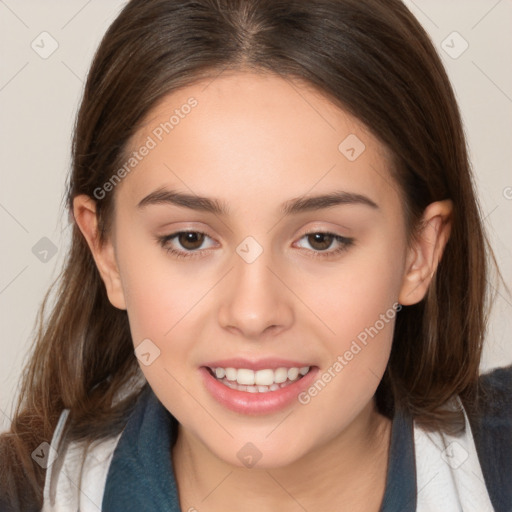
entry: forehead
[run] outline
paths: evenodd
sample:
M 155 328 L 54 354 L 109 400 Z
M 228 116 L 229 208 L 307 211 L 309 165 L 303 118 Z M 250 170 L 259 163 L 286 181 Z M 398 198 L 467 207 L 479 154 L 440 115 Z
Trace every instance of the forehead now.
M 132 202 L 136 202 L 154 189 L 167 186 L 203 196 L 213 196 L 242 207 L 247 198 L 258 196 L 267 204 L 271 202 L 281 203 L 291 197 L 337 189 L 381 197 L 381 201 L 396 198 L 397 186 L 390 177 L 391 156 L 387 150 L 360 121 L 335 105 L 322 94 L 303 82 L 270 74 L 238 73 L 220 75 L 168 94 L 151 110 L 130 142 L 128 150 L 137 152 L 145 146 L 150 147 L 118 188 L 125 189 Z

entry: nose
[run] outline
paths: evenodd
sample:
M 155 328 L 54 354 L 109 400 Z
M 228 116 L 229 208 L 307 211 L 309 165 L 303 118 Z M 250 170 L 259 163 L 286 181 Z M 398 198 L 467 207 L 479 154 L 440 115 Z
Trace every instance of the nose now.
M 219 322 L 222 327 L 248 339 L 257 341 L 271 333 L 275 335 L 290 328 L 294 320 L 294 313 L 292 301 L 293 295 L 283 283 L 283 276 L 279 276 L 280 272 L 273 266 L 268 251 L 264 251 L 255 261 L 248 263 L 236 254 L 234 256 L 234 269 L 229 274 L 220 292 L 221 298 L 218 314 Z

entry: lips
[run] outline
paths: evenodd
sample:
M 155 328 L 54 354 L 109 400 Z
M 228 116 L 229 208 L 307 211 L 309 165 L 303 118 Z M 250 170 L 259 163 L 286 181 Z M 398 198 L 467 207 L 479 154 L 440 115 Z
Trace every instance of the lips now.
M 283 409 L 292 404 L 297 399 L 297 395 L 311 385 L 319 368 L 303 362 L 279 359 L 264 359 L 257 361 L 249 361 L 245 359 L 238 358 L 210 362 L 199 368 L 205 388 L 216 401 L 228 409 L 239 413 L 252 415 L 273 413 Z
M 250 360 L 243 358 L 229 358 L 231 359 L 226 359 L 208 362 L 204 363 L 202 366 L 213 368 L 221 367 L 226 368 L 230 367 L 239 369 L 242 368 L 254 370 L 271 369 L 275 369 L 282 367 L 290 368 L 295 367 L 301 368 L 302 367 L 311 366 L 311 362 L 302 362 L 293 360 L 289 360 L 277 358 L 265 358 L 257 360 Z

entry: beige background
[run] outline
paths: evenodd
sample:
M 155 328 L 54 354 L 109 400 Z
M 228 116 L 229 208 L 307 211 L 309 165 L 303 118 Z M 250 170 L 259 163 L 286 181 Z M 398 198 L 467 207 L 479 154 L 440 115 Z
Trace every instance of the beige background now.
M 7 429 L 23 363 L 29 350 L 37 310 L 45 292 L 61 266 L 68 241 L 68 221 L 62 207 L 65 179 L 68 168 L 72 127 L 86 72 L 101 37 L 125 2 L 110 0 L 44 0 L 0 0 L 1 67 L 0 72 L 0 162 L 1 166 L 0 223 L 2 235 L 0 277 L 0 310 L 2 325 L 0 341 L 0 431 Z M 511 283 L 512 155 L 512 6 L 512 0 L 405 0 L 407 4 L 429 33 L 447 68 L 462 110 L 484 217 L 506 282 Z M 511 315 L 512 298 L 500 289 L 489 331 L 482 363 L 482 371 L 512 363 Z

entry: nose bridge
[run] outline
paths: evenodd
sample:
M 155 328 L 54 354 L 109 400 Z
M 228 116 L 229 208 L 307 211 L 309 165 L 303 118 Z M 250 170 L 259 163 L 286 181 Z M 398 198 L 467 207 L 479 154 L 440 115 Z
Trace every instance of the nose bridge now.
M 254 239 L 247 237 L 236 249 L 237 254 L 233 255 L 234 268 L 222 291 L 221 305 L 219 312 L 219 321 L 224 328 L 235 328 L 242 332 L 244 336 L 253 338 L 258 336 L 270 327 L 283 329 L 288 327 L 293 319 L 292 304 L 284 286 L 274 274 L 277 273 L 272 264 L 271 250 L 266 250 Z

